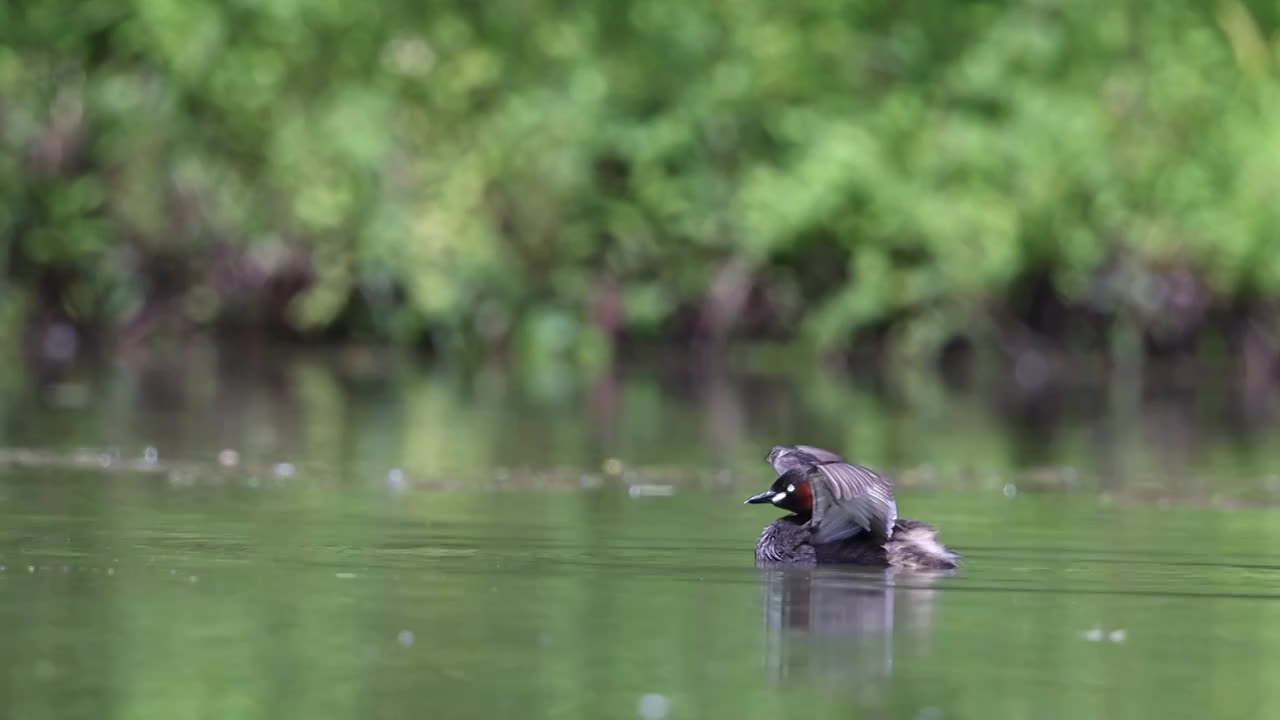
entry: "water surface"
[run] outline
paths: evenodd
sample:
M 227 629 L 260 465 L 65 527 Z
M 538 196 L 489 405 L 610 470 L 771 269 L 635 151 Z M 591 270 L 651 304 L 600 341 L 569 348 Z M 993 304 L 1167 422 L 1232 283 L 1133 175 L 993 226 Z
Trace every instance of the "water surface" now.
M 384 717 L 687 718 L 878 717 L 892 718 L 1276 717 L 1280 709 L 1280 534 L 1266 433 L 1184 410 L 1148 407 L 1068 412 L 1042 425 L 962 396 L 905 401 L 848 385 L 814 394 L 787 382 L 730 381 L 717 388 L 642 375 L 619 378 L 603 387 L 543 388 L 522 381 L 447 377 L 413 368 L 344 370 L 342 364 L 307 360 L 266 371 L 112 369 L 18 382 L 5 398 L 0 480 L 0 621 L 6 718 Z M 750 544 L 773 511 L 740 503 L 770 480 L 762 449 L 792 435 L 839 447 L 859 446 L 868 461 L 902 472 L 901 511 L 933 522 L 966 559 L 960 573 L 942 576 L 846 570 L 758 572 L 751 563 Z

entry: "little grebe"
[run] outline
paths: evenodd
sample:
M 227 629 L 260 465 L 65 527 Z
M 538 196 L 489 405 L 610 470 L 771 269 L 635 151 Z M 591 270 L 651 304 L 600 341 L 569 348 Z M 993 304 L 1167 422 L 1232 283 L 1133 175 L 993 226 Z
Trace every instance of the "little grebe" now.
M 788 564 L 810 565 L 839 563 L 915 569 L 955 569 L 958 556 L 937 541 L 935 528 L 921 521 L 898 518 L 891 479 L 868 468 L 847 462 L 837 454 L 816 447 L 801 446 L 775 446 L 765 458 L 780 475 L 768 490 L 746 500 L 748 504 L 769 503 L 795 513 L 775 520 L 760 535 L 756 545 L 756 560 L 759 565 Z

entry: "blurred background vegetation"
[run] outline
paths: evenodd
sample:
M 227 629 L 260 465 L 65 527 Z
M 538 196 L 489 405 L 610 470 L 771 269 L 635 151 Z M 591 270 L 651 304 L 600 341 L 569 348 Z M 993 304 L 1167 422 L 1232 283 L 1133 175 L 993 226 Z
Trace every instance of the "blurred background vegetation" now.
M 1280 7 L 1268 2 L 1016 0 L 907 6 L 883 0 L 680 2 L 675 0 L 501 3 L 322 0 L 21 0 L 0 7 L 0 334 L 55 356 L 84 341 L 117 344 L 205 331 L 262 337 L 393 342 L 453 354 L 510 354 L 596 363 L 629 346 L 791 342 L 837 357 L 868 347 L 892 358 L 936 358 L 957 346 L 1012 357 L 1029 347 L 1130 359 L 1169 352 L 1244 358 L 1246 372 L 1273 372 L 1280 314 Z

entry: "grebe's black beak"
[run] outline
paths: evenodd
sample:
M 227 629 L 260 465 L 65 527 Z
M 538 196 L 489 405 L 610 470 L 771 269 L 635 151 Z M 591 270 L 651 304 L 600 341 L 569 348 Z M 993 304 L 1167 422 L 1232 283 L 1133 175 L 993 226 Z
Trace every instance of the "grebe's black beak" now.
M 758 504 L 771 503 L 775 494 L 772 490 L 768 490 L 753 496 L 747 499 L 744 504 Z

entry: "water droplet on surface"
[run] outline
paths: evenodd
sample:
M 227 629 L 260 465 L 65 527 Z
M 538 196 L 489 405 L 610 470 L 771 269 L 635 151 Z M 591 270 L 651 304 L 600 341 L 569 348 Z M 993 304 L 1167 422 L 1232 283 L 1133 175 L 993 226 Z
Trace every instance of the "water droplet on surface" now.
M 411 631 L 406 629 L 400 631 L 397 636 L 397 642 L 404 647 L 412 647 L 415 641 L 415 634 Z
M 674 486 L 662 484 L 634 484 L 628 487 L 628 496 L 635 497 L 672 496 L 675 492 Z
M 638 704 L 638 714 L 646 720 L 659 720 L 666 717 L 670 711 L 670 701 L 665 695 L 658 693 L 648 693 L 641 697 Z

